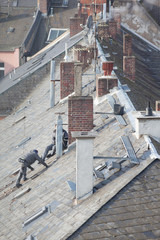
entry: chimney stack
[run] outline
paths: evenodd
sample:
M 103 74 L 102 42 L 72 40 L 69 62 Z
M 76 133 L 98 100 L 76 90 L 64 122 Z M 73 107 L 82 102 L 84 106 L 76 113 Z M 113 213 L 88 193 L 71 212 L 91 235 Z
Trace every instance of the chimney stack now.
M 114 63 L 113 61 L 109 61 L 107 62 L 103 62 L 102 67 L 102 68 L 104 71 L 104 75 L 100 77 L 96 80 L 96 96 L 98 97 L 102 97 L 102 96 L 107 94 L 109 93 L 112 88 L 113 90 L 113 88 L 118 86 L 118 80 L 116 76 L 117 75 L 111 75 L 113 68 Z
M 116 21 L 117 25 L 117 33 L 120 34 L 121 30 L 121 14 L 118 12 L 117 11 L 114 15 L 114 20 Z
M 85 132 L 90 131 L 93 129 L 93 98 L 90 96 L 73 96 L 68 98 L 68 126 L 69 144 L 76 140 L 71 136 L 71 132 L 77 131 L 81 131 Z
M 76 62 L 74 65 L 74 88 L 75 96 L 81 96 L 82 94 L 82 66 L 83 64 L 79 62 Z
M 109 32 L 110 36 L 114 39 L 116 39 L 117 31 L 117 22 L 114 20 L 110 20 L 109 23 Z
M 87 48 L 86 46 L 76 45 L 76 47 L 74 49 L 74 61 L 76 62 L 80 62 L 84 65 L 82 65 L 83 71 L 87 66 L 88 68 L 89 63 L 90 65 L 92 61 L 93 58 L 94 60 L 94 54 L 95 48 L 93 47 L 92 46 Z M 96 48 L 96 58 L 98 54 L 98 51 Z
M 48 11 L 48 7 L 47 0 L 37 0 L 37 6 L 40 11 L 41 11 L 43 16 L 47 16 Z
M 98 23 L 98 35 L 102 40 L 107 41 L 108 41 L 109 35 L 109 28 L 108 24 L 104 23 L 100 23 L 99 25 Z
M 135 56 L 123 56 L 123 70 L 126 77 L 130 79 L 130 80 L 134 82 L 135 80 Z
M 72 93 L 73 91 L 74 93 L 74 62 L 61 62 L 60 65 L 60 98 L 62 99 L 66 97 Z
M 126 56 L 132 56 L 132 36 L 129 34 L 124 34 L 123 37 L 123 55 Z
M 93 194 L 93 141 L 96 136 L 96 134 L 91 132 L 72 132 L 72 136 L 75 140 L 76 137 L 76 200 L 82 200 L 88 197 Z
M 81 96 L 82 94 L 82 68 L 83 64 L 79 62 L 61 62 L 60 65 L 60 98 L 62 99 L 75 92 L 75 96 Z
M 155 138 L 160 139 L 160 116 L 159 112 L 152 112 L 151 110 L 147 116 L 145 111 L 141 112 L 136 112 L 135 116 L 136 120 L 136 126 L 135 124 L 136 132 L 136 136 L 138 139 L 143 135 L 148 135 Z M 148 109 L 147 112 L 148 114 Z
M 123 37 L 123 69 L 124 73 L 128 79 L 129 77 L 129 79 L 134 82 L 135 80 L 135 56 L 132 55 L 132 36 L 129 34 L 124 34 Z
M 83 18 L 81 17 L 74 17 L 70 18 L 70 37 L 74 36 L 75 35 L 83 30 L 81 26 L 83 25 Z

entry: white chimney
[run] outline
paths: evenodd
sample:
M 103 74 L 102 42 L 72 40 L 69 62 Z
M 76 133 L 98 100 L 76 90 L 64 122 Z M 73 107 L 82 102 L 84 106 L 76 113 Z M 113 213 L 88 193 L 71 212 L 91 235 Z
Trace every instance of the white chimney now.
M 81 200 L 86 198 L 93 194 L 93 141 L 96 136 L 96 133 L 92 132 L 72 132 L 72 137 L 76 138 L 76 198 L 77 200 Z
M 106 22 L 106 3 L 104 3 L 103 6 L 103 21 Z
M 152 115 L 147 115 L 147 110 L 145 113 L 145 111 L 143 112 L 136 112 L 135 116 L 136 120 L 136 136 L 138 139 L 143 135 L 149 135 L 156 138 L 160 139 L 160 113 L 158 112 L 152 112 Z

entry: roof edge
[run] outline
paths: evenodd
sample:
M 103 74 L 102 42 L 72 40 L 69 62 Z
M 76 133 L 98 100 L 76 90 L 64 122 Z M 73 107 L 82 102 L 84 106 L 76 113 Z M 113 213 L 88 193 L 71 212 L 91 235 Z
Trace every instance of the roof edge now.
M 91 217 L 102 207 L 107 203 L 114 197 L 126 186 L 136 177 L 142 172 L 151 164 L 156 160 L 158 159 L 156 158 L 152 159 L 150 158 L 140 163 L 140 165 L 136 165 L 135 167 L 130 169 L 130 170 L 114 180 L 108 185 L 104 186 L 103 189 L 103 200 L 102 197 L 102 192 L 101 194 L 102 189 L 99 190 L 94 194 L 90 197 L 84 201 L 85 205 L 90 206 L 90 198 L 92 198 L 92 209 L 92 213 L 89 214 L 87 211 L 85 216 L 84 217 L 83 222 L 79 223 L 78 222 L 72 232 L 71 231 L 61 238 L 61 239 L 65 240 L 78 230 L 87 220 Z M 82 202 L 81 205 L 77 206 L 78 207 L 80 212 L 82 211 L 83 207 L 80 207 L 84 205 L 83 204 Z

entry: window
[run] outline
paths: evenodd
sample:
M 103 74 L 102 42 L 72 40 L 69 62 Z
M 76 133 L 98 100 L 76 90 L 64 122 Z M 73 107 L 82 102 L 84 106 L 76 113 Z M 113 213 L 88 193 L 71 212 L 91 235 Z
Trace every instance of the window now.
M 48 37 L 47 42 L 52 42 L 53 41 L 65 32 L 68 30 L 66 29 L 61 29 L 51 28 L 49 32 L 49 33 Z
M 0 78 L 4 77 L 4 69 L 5 71 L 4 67 L 4 63 L 0 62 Z

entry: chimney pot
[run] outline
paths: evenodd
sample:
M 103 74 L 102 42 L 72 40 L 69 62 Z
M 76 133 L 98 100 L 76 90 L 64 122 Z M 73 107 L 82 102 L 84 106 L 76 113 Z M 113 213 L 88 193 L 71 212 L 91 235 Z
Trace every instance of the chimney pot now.
M 152 113 L 152 109 L 150 105 L 150 100 L 148 103 L 148 107 L 146 109 L 146 116 L 152 116 L 153 114 Z
M 106 76 L 110 76 L 113 69 L 114 62 L 113 61 L 109 61 L 107 62 L 103 62 L 102 67 L 102 68 L 104 71 L 104 75 Z

